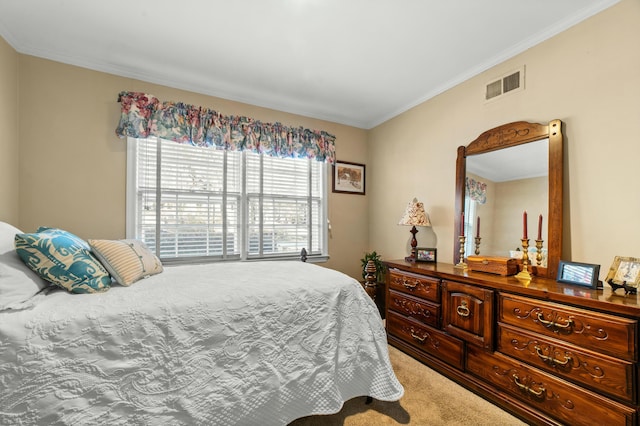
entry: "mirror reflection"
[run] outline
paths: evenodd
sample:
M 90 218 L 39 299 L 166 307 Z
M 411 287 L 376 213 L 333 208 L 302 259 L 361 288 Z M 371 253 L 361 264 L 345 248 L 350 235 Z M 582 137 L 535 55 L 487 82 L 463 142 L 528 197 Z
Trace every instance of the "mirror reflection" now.
M 537 250 L 537 239 L 541 240 L 540 247 L 545 260 L 530 256 L 528 264 L 532 267 L 534 276 L 555 277 L 562 252 L 563 230 L 563 162 L 564 140 L 561 121 L 556 119 L 545 124 L 522 121 L 511 122 L 485 131 L 467 145 L 458 147 L 456 163 L 456 179 L 454 228 L 460 232 L 454 232 L 454 266 L 465 269 L 464 257 L 476 254 L 475 242 L 480 224 L 480 256 L 500 258 L 508 257 L 522 258 L 523 221 L 528 224 L 529 252 Z M 523 216 L 524 210 L 528 215 L 528 221 Z M 540 214 L 544 220 L 539 224 Z
M 537 239 L 539 215 L 543 216 L 543 225 L 540 229 L 541 239 L 546 240 L 547 230 L 545 220 L 548 216 L 548 151 L 548 139 L 466 157 L 465 219 L 466 253 L 506 257 L 521 257 L 519 242 L 523 232 L 522 213 L 527 210 L 530 221 L 530 226 L 535 225 L 534 229 L 529 229 L 530 239 Z M 546 267 L 546 250 L 543 250 L 543 262 L 541 266 Z M 530 251 L 535 251 L 535 247 L 530 247 Z M 480 236 L 479 244 L 475 239 Z

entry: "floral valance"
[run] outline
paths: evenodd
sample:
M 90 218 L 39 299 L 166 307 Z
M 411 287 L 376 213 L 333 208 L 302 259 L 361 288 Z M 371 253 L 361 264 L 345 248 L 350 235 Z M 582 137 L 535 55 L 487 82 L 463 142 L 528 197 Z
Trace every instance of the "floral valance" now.
M 290 127 L 277 123 L 263 123 L 248 117 L 236 116 L 226 116 L 207 108 L 175 102 L 161 102 L 154 96 L 137 92 L 121 92 L 118 99 L 121 104 L 121 115 L 116 134 L 121 138 L 127 137 L 142 138 L 153 136 L 177 142 L 229 150 L 247 150 L 271 156 L 282 157 L 310 158 L 331 163 L 335 163 L 335 136 L 322 131 L 305 129 L 301 127 Z
M 469 197 L 474 201 L 478 202 L 480 204 L 485 204 L 487 200 L 486 197 L 487 184 L 483 182 L 477 181 L 475 179 L 467 177 L 466 180 L 466 192 Z

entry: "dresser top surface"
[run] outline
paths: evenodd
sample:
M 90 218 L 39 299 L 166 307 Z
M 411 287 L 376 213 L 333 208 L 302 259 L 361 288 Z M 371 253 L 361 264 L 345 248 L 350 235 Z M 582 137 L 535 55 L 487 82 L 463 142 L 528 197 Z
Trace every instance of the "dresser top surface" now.
M 560 283 L 554 280 L 535 276 L 529 281 L 523 281 L 513 276 L 504 276 L 458 268 L 451 264 L 443 263 L 408 262 L 402 259 L 384 261 L 387 267 L 449 280 L 455 280 L 512 293 L 530 296 L 540 299 L 559 302 L 606 312 L 615 313 L 631 317 L 640 317 L 640 301 L 637 294 L 625 294 L 621 288 L 614 293 L 610 286 L 604 282 L 604 289 L 594 289 L 573 284 Z

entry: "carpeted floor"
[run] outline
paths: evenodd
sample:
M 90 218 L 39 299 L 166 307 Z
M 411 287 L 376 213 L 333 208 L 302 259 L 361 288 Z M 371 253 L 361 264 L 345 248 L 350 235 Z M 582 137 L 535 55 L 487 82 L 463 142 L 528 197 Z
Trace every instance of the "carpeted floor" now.
M 335 425 L 354 426 L 390 425 L 451 426 L 475 425 L 506 426 L 527 425 L 525 423 L 412 358 L 389 345 L 390 359 L 397 377 L 406 390 L 404 395 L 398 402 L 385 402 L 374 400 L 370 405 L 365 405 L 365 397 L 355 398 L 345 403 L 342 410 L 335 415 L 306 417 L 293 422 L 288 426 L 331 426 Z

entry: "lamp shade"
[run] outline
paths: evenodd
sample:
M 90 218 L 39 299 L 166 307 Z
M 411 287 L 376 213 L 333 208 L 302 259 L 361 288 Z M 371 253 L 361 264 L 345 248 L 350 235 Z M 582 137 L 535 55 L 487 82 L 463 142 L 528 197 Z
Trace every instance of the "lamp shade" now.
M 410 202 L 409 202 L 403 215 L 398 225 L 419 226 L 431 226 L 429 219 L 424 209 L 423 203 L 419 202 L 416 197 Z

